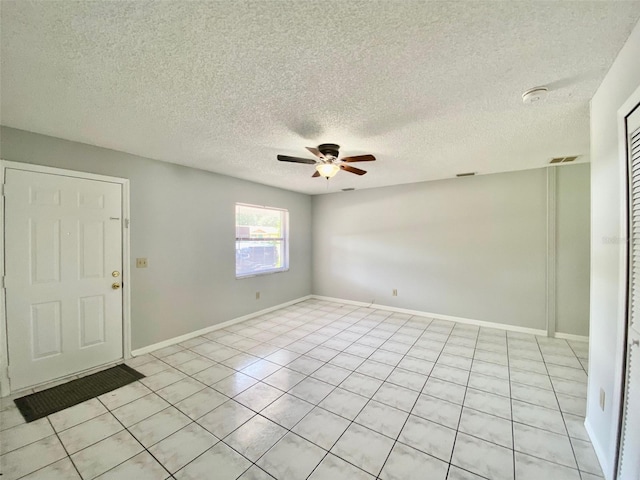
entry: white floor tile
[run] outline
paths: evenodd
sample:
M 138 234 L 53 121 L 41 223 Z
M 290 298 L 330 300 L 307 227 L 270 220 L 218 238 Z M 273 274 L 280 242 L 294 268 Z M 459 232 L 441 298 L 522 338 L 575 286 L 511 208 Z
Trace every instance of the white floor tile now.
M 511 449 L 513 448 L 513 444 L 512 423 L 507 420 L 475 410 L 467 408 L 463 408 L 463 410 L 458 430 L 462 432 L 502 446 Z
M 255 462 L 288 432 L 286 429 L 266 418 L 259 415 L 256 415 L 224 439 L 224 442 L 229 445 L 248 459 Z
M 284 394 L 263 410 L 260 414 L 284 427 L 290 429 L 314 408 L 313 404 L 289 394 Z
M 137 439 L 141 443 L 148 448 L 191 423 L 191 419 L 178 410 L 174 407 L 169 407 L 153 415 L 130 427 L 129 430 Z
M 449 462 L 456 435 L 456 431 L 448 428 L 436 423 L 411 415 L 408 419 L 398 438 L 398 441 L 415 448 L 444 461 Z
M 463 403 L 466 390 L 465 387 L 457 384 L 430 377 L 427 381 L 422 393 L 454 403 L 462 404 Z
M 218 439 L 203 428 L 195 423 L 191 423 L 150 448 L 149 451 L 169 472 L 174 473 L 179 470 L 218 442 Z
M 319 403 L 334 390 L 335 386 L 316 379 L 311 377 L 309 377 L 299 383 L 289 391 L 289 393 L 314 404 L 318 404 Z
M 381 380 L 358 373 L 354 372 L 341 383 L 340 387 L 357 394 L 370 398 L 378 389 L 383 382 Z
M 130 426 L 170 406 L 166 401 L 154 393 L 152 393 L 117 408 L 112 411 L 113 415 L 126 427 Z
M 209 477 L 249 480 L 362 480 L 366 479 L 505 480 L 552 479 L 567 480 L 602 480 L 602 473 L 583 425 L 586 393 L 586 345 L 522 333 L 483 328 L 313 299 L 126 361 L 147 378 L 27 425 L 9 397 L 0 399 L 0 451 L 4 477 L 42 480 L 79 479 L 78 473 L 59 440 L 78 463 L 87 478 L 184 479 Z
M 138 381 L 99 396 L 98 400 L 106 406 L 110 410 L 114 410 L 114 409 L 138 399 L 151 393 L 151 390 Z
M 0 431 L 15 427 L 26 423 L 22 415 L 13 402 L 12 404 L 3 409 L 0 413 Z
M 420 417 L 440 424 L 453 429 L 457 429 L 462 409 L 460 405 L 428 395 L 420 395 L 411 413 Z
M 342 434 L 350 425 L 350 421 L 321 408 L 316 407 L 303 418 L 292 430 L 296 434 L 329 451 L 333 445 Z
M 7 453 L 44 438 L 54 434 L 54 431 L 46 417 L 29 423 L 24 423 L 3 431 L 0 443 L 0 455 Z
M 265 378 L 262 382 L 266 383 L 283 391 L 288 391 L 307 377 L 305 375 L 285 367 L 284 367 Z
M 285 393 L 266 384 L 260 382 L 250 387 L 235 397 L 234 398 L 236 401 L 257 412 L 259 412 Z
M 515 422 L 513 425 L 515 450 L 520 452 L 566 466 L 572 468 L 577 468 L 569 437 L 565 435 L 561 435 L 520 424 Z
M 394 441 L 388 437 L 356 424 L 352 424 L 333 447 L 330 452 L 337 456 L 375 476 L 379 473 L 386 459 L 394 444 Z
M 124 479 L 147 480 L 163 480 L 169 478 L 169 474 L 148 452 L 144 451 L 97 477 L 96 480 L 120 480 Z
M 397 409 L 373 400 L 371 400 L 354 420 L 357 423 L 377 432 L 394 439 L 398 436 L 409 414 L 405 411 Z
M 302 479 L 307 478 L 324 457 L 326 453 L 324 450 L 301 437 L 293 433 L 288 433 L 265 454 L 256 464 L 276 478 L 283 479 Z
M 384 382 L 372 398 L 377 401 L 401 410 L 408 412 L 410 412 L 418 398 L 419 392 L 392 384 L 387 382 Z
M 53 435 L 40 440 L 8 453 L 0 456 L 0 465 L 2 465 L 3 480 L 14 480 L 42 468 L 66 457 L 66 453 L 57 436 Z
M 396 443 L 393 448 L 379 476 L 380 480 L 446 480 L 448 468 L 448 463 L 444 462 L 401 443 Z
M 497 445 L 459 432 L 457 435 L 451 463 L 466 470 L 493 480 L 514 480 L 513 451 Z
M 365 397 L 341 388 L 335 388 L 319 405 L 319 406 L 352 421 L 357 416 L 369 400 Z
M 123 430 L 122 424 L 110 413 L 106 413 L 70 428 L 59 433 L 59 438 L 70 455 L 113 435 Z
M 66 457 L 43 468 L 23 477 L 22 480 L 81 480 L 81 478 L 69 457 Z
M 566 467 L 518 452 L 515 452 L 516 480 L 539 480 L 542 478 L 557 480 L 580 480 L 580 475 L 578 470 Z
M 318 466 L 309 478 L 309 480 L 374 480 L 374 477 L 360 469 L 332 454 L 328 454 Z
M 211 411 L 202 417 L 198 419 L 198 423 L 217 437 L 221 439 L 225 437 L 256 414 L 251 410 L 239 403 L 231 399 Z
M 175 404 L 175 407 L 194 420 L 199 418 L 228 400 L 229 398 L 213 389 L 209 388 L 206 388 Z
M 453 465 L 450 465 L 449 472 L 446 480 L 485 480 L 485 477 L 481 477 L 472 473 L 462 469 Z
M 94 418 L 107 412 L 107 409 L 95 398 L 53 414 L 48 417 L 55 430 L 60 432 L 85 421 Z
M 258 380 L 247 375 L 238 372 L 213 384 L 211 387 L 217 391 L 229 397 L 234 397 L 243 392 L 258 382 Z
M 507 397 L 493 394 L 479 390 L 468 388 L 466 394 L 464 401 L 464 406 L 470 408 L 486 413 L 504 418 L 510 421 L 512 417 L 511 406 L 511 400 Z
M 562 414 L 558 410 L 541 407 L 516 400 L 512 400 L 513 418 L 514 422 L 522 423 L 527 425 L 565 435 L 567 432 Z
M 239 480 L 274 480 L 274 478 L 263 470 L 254 464 L 253 466 L 252 466 L 237 479 Z
M 571 439 L 571 443 L 573 447 L 577 461 L 578 467 L 581 471 L 600 476 L 604 475 L 603 474 L 594 450 L 590 442 L 576 439 Z
M 179 480 L 200 480 L 204 478 L 210 478 L 214 474 L 216 480 L 234 480 L 251 466 L 251 462 L 233 450 L 222 442 L 220 442 L 205 452 L 175 474 L 175 478 Z
M 76 453 L 71 455 L 72 460 L 83 478 L 87 479 L 91 479 L 107 471 L 143 451 L 143 448 L 128 431 L 122 431 L 107 438 Z

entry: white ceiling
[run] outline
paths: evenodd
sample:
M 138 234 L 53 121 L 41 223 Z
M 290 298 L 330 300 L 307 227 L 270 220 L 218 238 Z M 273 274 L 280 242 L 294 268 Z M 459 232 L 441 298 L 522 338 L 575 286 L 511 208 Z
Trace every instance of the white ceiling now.
M 616 1 L 491 2 L 357 1 L 177 1 L 167 2 L 2 1 L 1 28 L 1 120 L 4 125 L 212 171 L 314 195 L 353 186 L 357 189 L 453 177 L 458 172 L 476 171 L 480 174 L 542 167 L 554 156 L 581 154 L 588 160 L 589 140 L 588 102 L 640 16 L 640 2 Z M 303 148 L 321 143 L 339 143 L 343 154 L 373 153 L 379 161 L 357 165 L 370 172 L 362 178 L 342 171 L 330 181 L 311 177 L 314 166 L 276 162 L 277 153 L 312 158 Z M 538 85 L 549 85 L 551 94 L 545 103 L 528 107 L 521 102 L 522 91 Z

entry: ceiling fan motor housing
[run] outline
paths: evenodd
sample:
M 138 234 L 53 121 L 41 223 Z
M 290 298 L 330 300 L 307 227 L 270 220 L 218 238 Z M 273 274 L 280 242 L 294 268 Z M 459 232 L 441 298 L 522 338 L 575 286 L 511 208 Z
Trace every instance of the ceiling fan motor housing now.
M 337 158 L 339 154 L 339 145 L 335 144 L 322 144 L 318 146 L 318 149 L 323 155 L 327 156 L 331 156 L 335 158 Z

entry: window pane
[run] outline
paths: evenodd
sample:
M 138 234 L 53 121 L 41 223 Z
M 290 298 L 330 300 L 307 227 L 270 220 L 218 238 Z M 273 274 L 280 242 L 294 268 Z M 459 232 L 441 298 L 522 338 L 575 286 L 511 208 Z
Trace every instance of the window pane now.
M 288 241 L 287 234 L 288 212 L 284 210 L 266 208 L 241 205 L 236 205 L 236 273 L 237 277 L 284 270 L 288 269 Z

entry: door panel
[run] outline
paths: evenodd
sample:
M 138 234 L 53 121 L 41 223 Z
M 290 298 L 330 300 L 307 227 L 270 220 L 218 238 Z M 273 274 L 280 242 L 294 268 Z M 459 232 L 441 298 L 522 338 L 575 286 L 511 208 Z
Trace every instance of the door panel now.
M 121 283 L 122 277 L 113 278 L 111 272 L 122 272 L 122 193 L 120 184 L 65 176 L 7 169 L 5 182 L 5 224 L 7 333 L 11 390 L 21 389 L 114 361 L 122 357 L 122 289 L 112 289 L 112 282 Z
M 640 321 L 639 317 L 640 297 L 640 285 L 638 281 L 640 273 L 640 224 L 634 219 L 640 207 L 640 184 L 633 181 L 634 174 L 640 171 L 640 104 L 626 120 L 628 160 L 629 184 L 629 203 L 630 217 L 628 221 L 629 227 L 628 310 L 627 349 L 626 354 L 625 389 L 623 408 L 623 419 L 620 437 L 619 465 L 617 479 L 622 480 L 638 480 L 640 476 L 640 411 L 637 406 L 640 401 Z

